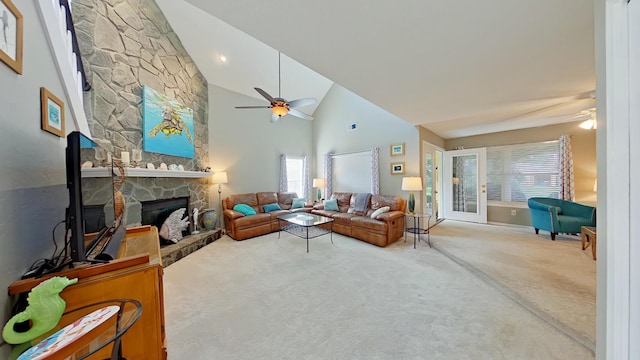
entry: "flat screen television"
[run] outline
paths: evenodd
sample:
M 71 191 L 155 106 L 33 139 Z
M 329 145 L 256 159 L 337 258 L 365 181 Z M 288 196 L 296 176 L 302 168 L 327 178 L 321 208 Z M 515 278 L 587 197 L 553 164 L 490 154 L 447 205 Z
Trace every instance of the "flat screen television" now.
M 66 166 L 67 186 L 69 194 L 69 204 L 66 215 L 66 224 L 69 232 L 68 241 L 69 257 L 68 261 L 72 264 L 86 262 L 104 262 L 114 258 L 125 234 L 125 228 L 120 218 L 113 217 L 109 219 L 103 215 L 99 221 L 92 220 L 90 226 L 87 225 L 87 219 L 83 202 L 83 194 L 88 194 L 92 191 L 106 191 L 102 189 L 88 189 L 83 185 L 82 164 L 93 159 L 93 155 L 98 145 L 78 131 L 73 131 L 67 135 L 66 160 Z M 109 193 L 107 202 L 113 206 L 114 182 L 113 164 L 106 164 L 104 170 L 108 172 L 106 176 L 109 184 L 107 191 Z M 85 230 L 90 227 L 90 232 Z

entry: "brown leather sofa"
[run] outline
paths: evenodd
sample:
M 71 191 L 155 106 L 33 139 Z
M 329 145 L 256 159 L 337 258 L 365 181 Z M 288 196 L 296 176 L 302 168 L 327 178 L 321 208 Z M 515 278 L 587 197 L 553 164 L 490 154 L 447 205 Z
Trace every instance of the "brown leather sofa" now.
M 342 192 L 334 192 L 330 199 L 337 199 L 338 207 L 338 211 L 334 211 L 324 210 L 323 205 L 315 206 L 311 213 L 322 216 L 334 218 L 332 226 L 333 231 L 348 236 L 382 247 L 384 247 L 398 240 L 404 235 L 405 223 L 405 214 L 407 205 L 407 201 L 399 196 L 371 195 L 365 211 L 361 212 L 355 212 L 355 194 Z M 375 219 L 371 218 L 371 214 L 376 210 L 389 205 L 390 211 L 378 215 Z
M 291 209 L 293 199 L 298 197 L 295 192 L 259 192 L 257 193 L 251 193 L 230 195 L 222 201 L 222 205 L 224 220 L 224 224 L 227 234 L 235 240 L 242 240 L 253 237 L 270 233 L 279 230 L 279 222 L 277 218 L 280 215 L 295 212 L 310 212 L 313 208 L 310 206 L 295 209 Z M 246 204 L 252 207 L 256 212 L 256 214 L 247 216 L 232 209 L 237 204 Z M 262 205 L 278 203 L 282 210 L 278 210 L 265 213 Z

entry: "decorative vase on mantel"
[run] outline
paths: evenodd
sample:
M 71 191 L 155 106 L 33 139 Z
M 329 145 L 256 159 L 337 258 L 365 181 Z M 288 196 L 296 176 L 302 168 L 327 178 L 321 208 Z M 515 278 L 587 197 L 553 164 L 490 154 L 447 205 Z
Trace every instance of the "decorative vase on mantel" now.
M 202 221 L 205 228 L 205 229 L 209 230 L 213 230 L 216 228 L 217 218 L 215 209 L 211 208 L 203 210 Z

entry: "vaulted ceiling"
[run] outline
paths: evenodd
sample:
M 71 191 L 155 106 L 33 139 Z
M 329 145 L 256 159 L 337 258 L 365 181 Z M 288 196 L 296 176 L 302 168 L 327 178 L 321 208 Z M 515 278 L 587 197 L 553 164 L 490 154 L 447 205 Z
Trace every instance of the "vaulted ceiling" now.
M 278 50 L 284 54 L 282 64 L 282 95 L 288 98 L 315 97 L 321 99 L 334 82 L 408 122 L 423 126 L 444 138 L 449 138 L 545 125 L 578 120 L 576 113 L 595 105 L 594 10 L 593 0 L 535 0 L 523 1 L 483 0 L 434 1 L 430 0 L 377 1 L 357 0 L 233 0 L 156 0 L 209 82 L 263 100 L 252 88 L 260 87 L 273 94 L 278 92 Z M 301 109 L 311 113 L 315 107 Z

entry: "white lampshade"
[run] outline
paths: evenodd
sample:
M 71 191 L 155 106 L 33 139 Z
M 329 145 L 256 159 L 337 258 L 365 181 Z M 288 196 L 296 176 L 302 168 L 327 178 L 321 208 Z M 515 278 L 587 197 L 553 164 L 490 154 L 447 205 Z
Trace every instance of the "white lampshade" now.
M 323 178 L 314 178 L 313 180 L 312 187 L 317 188 L 321 188 L 325 186 L 325 182 Z
M 228 181 L 226 172 L 221 171 L 219 172 L 215 172 L 212 177 L 212 183 L 215 184 L 226 184 Z
M 420 177 L 404 177 L 402 180 L 402 190 L 409 191 L 421 191 L 422 189 L 422 182 Z

